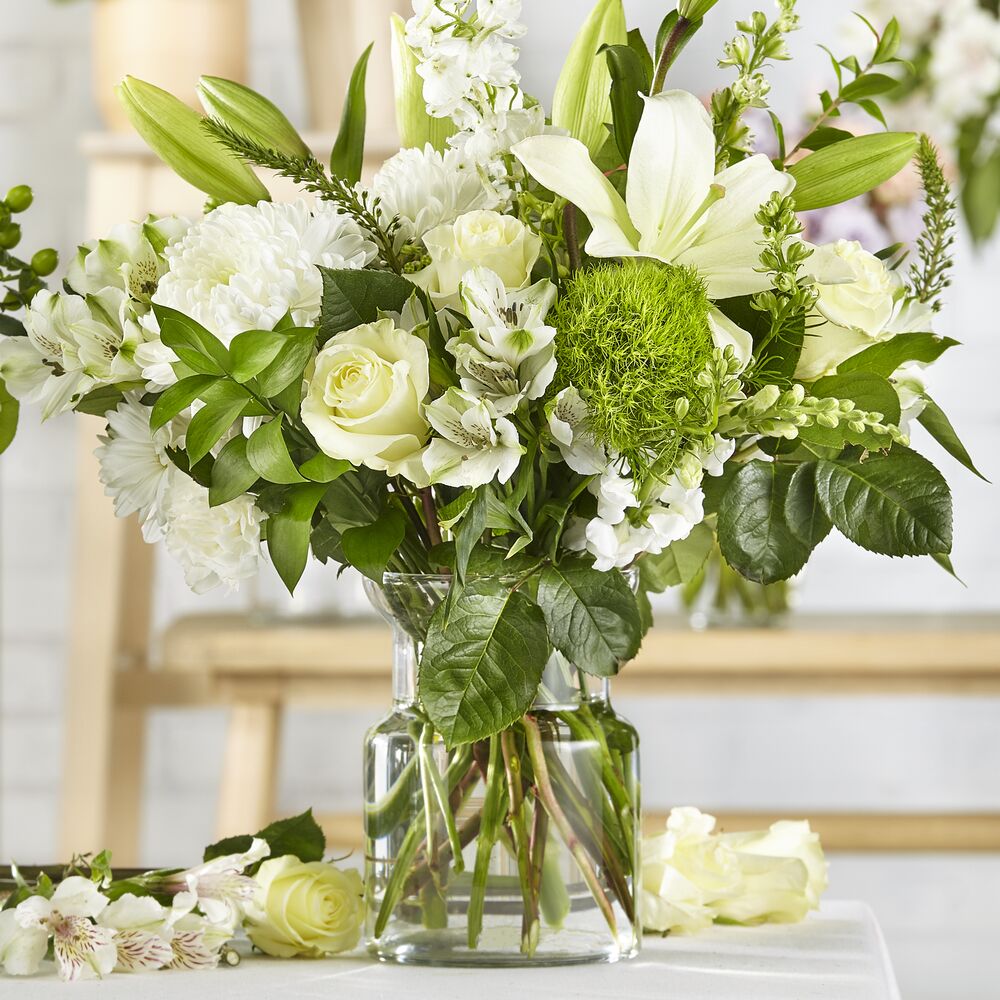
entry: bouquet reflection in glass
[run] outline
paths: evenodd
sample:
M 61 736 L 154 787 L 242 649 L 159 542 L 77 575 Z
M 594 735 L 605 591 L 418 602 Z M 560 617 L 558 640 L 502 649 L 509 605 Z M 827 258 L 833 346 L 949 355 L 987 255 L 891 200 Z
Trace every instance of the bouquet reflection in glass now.
M 637 953 L 641 931 L 635 913 L 639 799 L 637 733 L 609 706 L 607 681 L 581 673 L 556 651 L 550 658 L 533 704 L 523 718 L 489 738 L 448 748 L 422 709 L 417 688 L 417 663 L 430 617 L 449 592 L 450 576 L 387 575 L 382 589 L 368 584 L 369 596 L 394 627 L 393 710 L 370 730 L 365 741 L 367 944 L 377 957 L 401 962 L 535 964 L 622 959 Z

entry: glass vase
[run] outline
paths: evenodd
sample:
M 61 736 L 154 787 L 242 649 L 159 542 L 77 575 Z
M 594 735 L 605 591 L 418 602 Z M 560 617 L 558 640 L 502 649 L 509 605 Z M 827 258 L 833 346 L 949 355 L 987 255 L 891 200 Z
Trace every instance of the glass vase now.
M 729 566 L 716 546 L 699 575 L 681 590 L 681 598 L 690 626 L 697 630 L 721 628 L 759 628 L 778 627 L 785 623 L 795 603 L 797 578 L 770 584 L 762 584 L 748 580 Z
M 522 719 L 490 739 L 448 748 L 432 726 L 417 696 L 417 671 L 422 641 L 430 616 L 447 594 L 450 577 L 387 574 L 382 587 L 369 585 L 369 596 L 394 630 L 393 709 L 366 734 L 364 754 L 367 919 L 366 944 L 373 955 L 387 961 L 441 965 L 547 965 L 620 960 L 638 953 L 641 930 L 635 916 L 640 826 L 637 732 L 610 708 L 607 681 L 583 675 L 557 653 L 550 658 L 534 705 Z

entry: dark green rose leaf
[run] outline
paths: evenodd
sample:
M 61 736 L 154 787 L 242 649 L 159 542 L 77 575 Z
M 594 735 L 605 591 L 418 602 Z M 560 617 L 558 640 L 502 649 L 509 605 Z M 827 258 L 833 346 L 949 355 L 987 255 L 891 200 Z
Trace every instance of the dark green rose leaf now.
M 899 334 L 886 341 L 874 344 L 840 363 L 837 368 L 838 375 L 858 371 L 887 378 L 897 371 L 899 367 L 909 361 L 928 363 L 935 361 L 948 349 L 959 344 L 956 340 L 925 332 Z
M 377 320 L 379 311 L 400 311 L 413 293 L 415 286 L 405 278 L 388 271 L 348 269 L 332 269 L 320 267 L 323 283 L 323 291 L 319 326 L 322 344 L 327 342 L 334 335 Z
M 497 580 L 483 579 L 469 582 L 446 616 L 446 606 L 442 603 L 431 620 L 419 670 L 419 695 L 434 725 L 449 746 L 489 738 L 521 717 L 533 702 L 550 650 L 544 616 L 538 606 L 520 592 L 510 590 Z
M 374 522 L 368 525 L 349 528 L 343 532 L 340 540 L 343 553 L 348 562 L 375 583 L 381 584 L 387 564 L 402 542 L 406 532 L 407 521 L 405 515 L 397 508 L 389 507 Z
M 545 566 L 540 575 L 537 601 L 544 614 L 553 645 L 575 666 L 588 673 L 603 677 L 612 676 L 638 652 L 642 634 L 640 616 L 635 596 L 624 576 L 618 571 L 598 572 L 587 560 L 575 557 L 565 559 L 558 565 Z
M 959 438 L 952 424 L 941 408 L 929 397 L 925 395 L 925 407 L 917 418 L 920 423 L 943 448 L 964 467 L 983 480 L 989 482 L 975 465 L 969 453 Z
M 816 473 L 816 490 L 826 515 L 847 538 L 869 551 L 894 556 L 949 554 L 952 546 L 952 499 L 947 483 L 931 463 L 911 450 L 897 445 L 889 453 L 869 456 L 866 460 L 847 458 L 818 461 Z

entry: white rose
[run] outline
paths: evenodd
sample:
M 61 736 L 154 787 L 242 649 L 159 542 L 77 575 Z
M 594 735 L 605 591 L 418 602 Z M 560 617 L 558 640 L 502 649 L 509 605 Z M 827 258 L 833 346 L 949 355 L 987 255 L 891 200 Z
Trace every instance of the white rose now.
M 359 873 L 353 869 L 343 870 L 323 862 L 302 862 L 293 856 L 289 855 L 263 862 L 255 877 L 261 888 L 247 914 L 246 931 L 253 944 L 269 955 L 286 958 L 299 956 L 320 957 L 353 948 L 359 942 L 364 912 L 364 888 Z
M 302 417 L 324 454 L 394 475 L 406 474 L 426 440 L 430 428 L 424 415 L 424 401 L 429 389 L 429 365 L 427 347 L 418 336 L 396 328 L 391 318 L 363 325 L 334 336 L 318 354 L 302 407 Z
M 833 372 L 840 363 L 871 345 L 902 331 L 897 320 L 901 319 L 904 288 L 902 279 L 856 241 L 842 240 L 816 248 L 807 265 L 816 279 L 818 295 L 816 310 L 825 323 L 807 330 L 795 375 L 797 379 L 811 380 Z
M 438 226 L 424 235 L 424 242 L 431 259 L 431 265 L 413 276 L 413 280 L 429 291 L 436 304 L 460 306 L 460 285 L 465 274 L 478 266 L 495 271 L 507 289 L 520 289 L 528 284 L 531 272 L 541 249 L 541 238 L 514 217 L 487 210 L 478 210 L 461 215 L 454 223 Z

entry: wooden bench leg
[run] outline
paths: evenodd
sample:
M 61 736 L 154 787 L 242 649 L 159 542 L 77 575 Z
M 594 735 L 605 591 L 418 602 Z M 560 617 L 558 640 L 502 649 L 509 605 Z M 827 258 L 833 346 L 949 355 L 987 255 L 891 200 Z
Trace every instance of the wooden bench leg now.
M 246 834 L 260 829 L 273 819 L 277 765 L 282 713 L 280 702 L 235 702 L 230 710 L 219 798 L 216 831 L 218 837 Z

